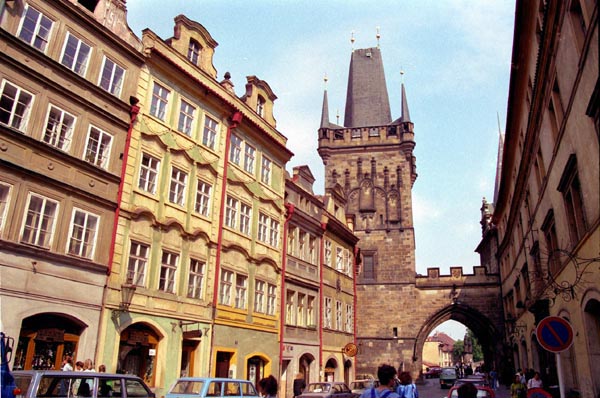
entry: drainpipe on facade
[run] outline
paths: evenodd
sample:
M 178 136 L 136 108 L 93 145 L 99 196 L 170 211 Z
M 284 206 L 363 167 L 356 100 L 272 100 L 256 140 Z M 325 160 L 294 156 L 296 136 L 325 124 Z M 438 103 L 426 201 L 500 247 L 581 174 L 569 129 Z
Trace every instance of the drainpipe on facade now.
M 279 356 L 279 378 L 281 381 L 282 371 L 283 356 L 284 346 L 284 326 L 285 328 L 284 320 L 285 296 L 285 282 L 287 259 L 287 238 L 288 232 L 287 225 L 294 213 L 295 208 L 294 204 L 286 203 L 285 206 L 287 210 L 286 218 L 284 222 L 283 237 L 282 260 L 282 271 L 280 307 L 281 305 L 280 314 L 280 333 Z
M 209 357 L 208 374 L 211 375 L 211 370 L 214 340 L 214 322 L 216 313 L 218 294 L 221 252 L 222 250 L 222 242 L 226 192 L 227 186 L 227 180 L 229 160 L 229 155 L 231 139 L 231 131 L 236 128 L 241 123 L 243 116 L 240 111 L 235 111 L 232 115 L 229 121 L 230 123 L 227 129 L 225 147 L 223 177 L 220 208 L 218 229 L 217 248 L 215 259 L 215 271 L 212 310 L 212 321 L 210 347 Z
M 319 270 L 320 274 L 319 279 L 319 287 L 320 313 L 324 312 L 323 311 L 323 278 L 324 256 L 324 250 L 325 234 L 327 227 L 327 223 L 328 219 L 322 217 L 321 226 L 323 233 L 323 237 L 320 244 L 320 265 Z M 319 314 L 320 319 L 319 319 L 317 324 L 320 325 L 319 330 L 319 377 L 320 381 L 324 381 L 324 374 L 322 354 L 323 344 L 323 317 Z
M 357 294 L 356 283 L 358 276 L 359 272 L 358 267 L 359 262 L 358 260 L 360 256 L 360 249 L 355 244 L 354 249 L 354 259 L 353 264 L 354 268 L 353 277 L 353 289 L 354 293 L 353 300 L 353 342 L 357 348 L 357 336 L 356 338 L 357 330 L 357 323 L 356 319 L 357 309 Z M 355 375 L 356 371 L 357 361 L 355 355 L 354 365 Z

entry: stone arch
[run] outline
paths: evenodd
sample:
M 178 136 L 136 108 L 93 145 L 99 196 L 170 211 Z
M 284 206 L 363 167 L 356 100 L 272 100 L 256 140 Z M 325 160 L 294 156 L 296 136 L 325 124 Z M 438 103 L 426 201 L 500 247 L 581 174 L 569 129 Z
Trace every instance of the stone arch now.
M 338 360 L 334 357 L 329 357 L 325 363 L 324 373 L 325 377 L 325 381 L 335 381 L 339 371 L 339 367 Z
M 423 324 L 417 334 L 413 349 L 412 368 L 407 367 L 407 363 L 403 365 L 405 370 L 410 369 L 413 374 L 413 378 L 417 377 L 421 368 L 423 346 L 430 333 L 440 324 L 449 320 L 453 320 L 461 323 L 471 330 L 475 335 L 480 343 L 484 352 L 484 362 L 490 364 L 494 362 L 497 368 L 499 365 L 499 359 L 495 354 L 501 345 L 500 333 L 493 324 L 492 320 L 478 310 L 470 306 L 462 303 L 448 305 L 431 315 Z

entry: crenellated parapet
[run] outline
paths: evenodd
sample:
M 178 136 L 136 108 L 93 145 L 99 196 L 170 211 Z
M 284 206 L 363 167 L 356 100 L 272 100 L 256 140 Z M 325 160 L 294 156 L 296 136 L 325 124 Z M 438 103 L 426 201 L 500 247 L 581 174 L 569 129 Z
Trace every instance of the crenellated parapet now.
M 480 266 L 475 266 L 472 273 L 465 273 L 463 267 L 458 266 L 454 267 L 450 267 L 450 274 L 441 274 L 438 267 L 427 268 L 427 274 L 425 275 L 418 274 L 416 280 L 416 286 L 419 288 L 426 288 L 430 286 L 438 287 L 441 285 L 446 285 L 450 286 L 457 285 L 470 285 L 491 284 L 499 282 L 499 275 L 497 274 L 488 273 L 486 267 Z

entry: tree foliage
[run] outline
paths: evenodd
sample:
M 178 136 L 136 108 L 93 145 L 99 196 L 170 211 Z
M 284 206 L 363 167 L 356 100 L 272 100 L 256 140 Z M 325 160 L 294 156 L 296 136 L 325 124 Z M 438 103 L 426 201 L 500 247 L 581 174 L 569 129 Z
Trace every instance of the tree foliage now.
M 483 350 L 476 337 L 470 329 L 467 329 L 467 336 L 471 338 L 472 344 L 472 348 L 473 362 L 478 362 L 483 360 Z M 458 340 L 454 343 L 453 350 L 453 354 L 454 358 L 459 359 L 463 358 L 464 352 L 464 340 Z

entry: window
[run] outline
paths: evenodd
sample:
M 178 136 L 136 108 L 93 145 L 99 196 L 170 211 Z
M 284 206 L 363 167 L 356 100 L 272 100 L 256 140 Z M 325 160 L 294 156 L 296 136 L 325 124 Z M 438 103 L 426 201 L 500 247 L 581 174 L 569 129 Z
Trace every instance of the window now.
M 305 307 L 306 295 L 301 293 L 298 293 L 297 299 L 296 318 L 296 324 L 299 326 L 305 326 Z
M 586 231 L 586 226 L 580 181 L 578 177 L 577 162 L 576 156 L 572 154 L 567 162 L 559 184 L 558 189 L 563 195 L 571 241 L 571 244 L 573 248 L 578 244 L 583 237 Z
M 235 304 L 235 308 L 242 309 L 246 309 L 247 285 L 248 280 L 247 276 L 241 275 L 236 275 L 236 287 Z
M 255 148 L 247 143 L 245 143 L 244 158 L 244 170 L 250 174 L 254 174 L 254 168 L 255 152 L 256 152 Z
M 343 309 L 342 302 L 336 300 L 336 324 L 335 326 L 336 330 L 343 330 L 343 325 L 342 321 L 343 317 Z
M 279 229 L 279 222 L 260 212 L 259 217 L 258 240 L 264 243 L 266 243 L 274 247 L 278 247 Z
M 317 263 L 316 258 L 316 249 L 317 243 L 316 245 L 317 240 L 316 237 L 312 236 L 309 236 L 308 257 L 307 261 L 311 263 L 311 264 L 315 264 Z
M 345 327 L 344 330 L 349 333 L 353 333 L 353 307 L 351 304 L 347 304 L 346 307 Z
M 127 282 L 139 286 L 144 286 L 145 282 L 146 268 L 150 247 L 147 245 L 139 242 L 131 241 L 131 244 L 127 272 Z
M 69 32 L 68 32 L 66 41 L 61 60 L 61 64 L 65 66 L 81 76 L 85 76 L 91 51 L 91 47 Z
M 233 276 L 233 272 L 225 270 L 222 270 L 221 277 L 221 282 L 219 298 L 219 304 L 229 305 L 231 300 L 231 295 Z
M 28 121 L 34 97 L 31 93 L 25 91 L 19 87 L 7 81 L 3 81 L 2 94 L 0 98 L 0 123 L 24 132 Z
M 301 230 L 299 231 L 298 252 L 298 256 L 300 259 L 305 260 L 306 246 L 306 232 Z
M 265 290 L 266 284 L 264 281 L 256 280 L 255 283 L 254 307 L 254 311 L 260 313 L 265 313 Z
M 154 194 L 156 193 L 157 179 L 160 163 L 160 161 L 152 156 L 143 152 L 140 167 L 140 172 L 138 184 L 139 188 L 147 192 Z
M 159 285 L 158 289 L 165 292 L 170 293 L 174 293 L 175 275 L 177 268 L 178 261 L 179 255 L 175 253 L 163 250 L 162 255 L 160 274 Z
M 41 13 L 27 4 L 21 24 L 20 30 L 18 36 L 21 39 L 37 49 L 45 53 L 49 39 L 53 23 L 53 21 Z
M 296 245 L 296 239 L 297 229 L 296 227 L 292 227 L 290 226 L 288 230 L 288 239 L 287 254 L 290 255 L 296 256 L 296 251 L 295 253 Z
M 259 213 L 258 237 L 258 240 L 262 242 L 267 242 L 268 238 L 267 239 L 269 217 L 262 213 Z
M 195 65 L 198 65 L 199 63 L 201 47 L 199 43 L 196 40 L 190 39 L 187 57 L 189 61 Z
M 557 251 L 559 247 L 558 244 L 558 240 L 556 230 L 554 215 L 552 208 L 548 212 L 542 225 L 542 230 L 545 238 L 546 244 L 546 248 L 548 255 L 548 263 L 549 267 L 548 271 L 553 274 L 560 267 L 559 260 L 558 262 L 559 257 Z
M 46 248 L 49 248 L 52 242 L 55 222 L 58 211 L 58 202 L 30 192 L 28 200 L 28 204 L 21 238 L 21 242 Z
M 374 255 L 369 253 L 369 254 L 363 252 L 362 264 L 362 274 L 363 278 L 368 279 L 374 279 L 375 277 L 375 266 L 374 268 L 375 260 Z
M 46 143 L 64 151 L 68 151 L 71 143 L 75 120 L 74 116 L 53 105 L 50 104 L 47 119 L 46 128 L 44 133 L 43 140 Z
M 178 126 L 178 130 L 191 137 L 192 128 L 192 124 L 194 119 L 195 107 L 191 104 L 185 100 L 181 100 Z
M 267 291 L 267 315 L 275 315 L 276 303 L 276 286 L 272 284 L 268 284 Z
M 269 244 L 274 247 L 278 247 L 279 239 L 279 222 L 271 218 L 270 225 L 269 235 L 270 239 Z
M 197 186 L 195 209 L 196 212 L 204 216 L 209 216 L 209 209 L 211 190 L 211 185 L 201 180 L 198 179 Z
M 5 221 L 7 217 L 9 201 L 10 201 L 10 197 L 12 186 L 2 182 L 0 182 L 0 231 L 4 230 Z
M 125 69 L 120 66 L 113 61 L 109 58 L 105 56 L 103 62 L 102 71 L 100 77 L 99 86 L 110 93 L 118 97 L 120 97 L 124 80 L 125 73 Z
M 315 321 L 315 304 L 316 300 L 314 296 L 308 296 L 307 301 L 307 309 L 306 318 L 307 326 L 311 327 L 312 326 L 316 326 Z
M 326 265 L 331 267 L 332 265 L 332 243 L 331 241 L 327 239 L 325 242 L 325 263 Z
M 187 296 L 191 298 L 202 299 L 203 293 L 203 284 L 205 272 L 205 263 L 195 259 L 190 259 L 190 265 Z
M 250 235 L 250 230 L 251 210 L 251 206 L 248 205 L 242 202 L 240 204 L 240 219 L 239 226 L 240 232 L 241 232 L 246 235 Z
M 181 170 L 175 167 L 172 167 L 170 188 L 169 193 L 169 200 L 170 202 L 178 205 L 183 206 L 185 202 L 185 198 L 184 194 L 187 183 L 187 174 Z
M 151 103 L 150 113 L 151 115 L 165 121 L 166 112 L 170 91 L 158 83 L 154 82 L 152 98 Z
M 332 299 L 329 297 L 325 297 L 324 300 L 324 304 L 325 308 L 323 314 L 323 328 L 327 328 L 331 329 L 332 327 Z
M 227 196 L 226 201 L 225 225 L 231 228 L 236 228 L 237 211 L 238 205 L 239 204 L 238 200 L 230 196 Z
M 112 142 L 112 136 L 105 132 L 91 125 L 89 132 L 86 147 L 84 160 L 88 161 L 88 162 L 105 169 L 107 168 Z
M 295 292 L 291 290 L 289 290 L 286 294 L 286 304 L 285 323 L 288 325 L 294 325 L 294 302 Z
M 266 184 L 270 184 L 271 178 L 271 172 L 272 162 L 268 158 L 263 155 L 262 157 L 261 170 L 261 182 L 265 183 Z
M 229 158 L 230 162 L 231 162 L 237 165 L 240 165 L 240 161 L 241 155 L 242 139 L 236 135 L 235 134 L 231 134 L 231 142 Z
M 266 101 L 265 100 L 262 96 L 258 96 L 257 101 L 257 106 L 256 111 L 259 116 L 264 117 L 265 105 Z
M 218 125 L 217 121 L 208 116 L 205 116 L 205 120 L 202 143 L 211 149 L 215 149 L 215 140 L 217 132 L 217 125 Z
M 69 241 L 67 250 L 69 254 L 90 259 L 93 258 L 99 221 L 99 216 L 93 214 L 79 209 L 75 208 L 72 216 Z
M 342 272 L 346 273 L 344 274 L 349 274 L 350 268 L 350 258 L 349 251 L 348 249 L 344 249 L 343 252 L 343 268 Z
M 343 249 L 339 247 L 337 248 L 336 249 L 336 270 L 342 272 L 344 271 L 343 252 Z

